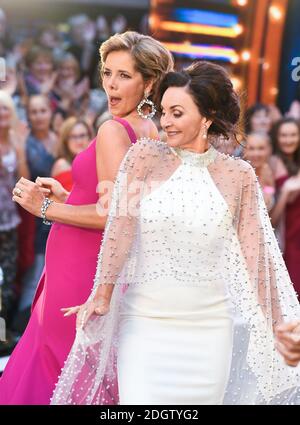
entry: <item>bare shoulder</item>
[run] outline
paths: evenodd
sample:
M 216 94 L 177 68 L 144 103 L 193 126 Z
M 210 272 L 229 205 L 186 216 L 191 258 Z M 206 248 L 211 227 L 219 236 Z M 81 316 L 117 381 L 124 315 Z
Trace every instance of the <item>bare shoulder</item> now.
M 154 122 L 150 120 L 150 128 L 151 132 L 150 132 L 152 140 L 153 139 L 159 139 L 159 133 L 157 127 Z
M 68 171 L 71 169 L 71 164 L 64 158 L 58 158 L 53 165 L 51 172 L 51 174 L 53 177 L 63 172 Z
M 97 135 L 96 143 L 97 149 L 105 149 L 107 148 L 111 149 L 113 147 L 115 149 L 118 145 L 123 147 L 126 146 L 128 147 L 130 144 L 130 140 L 126 130 L 120 123 L 116 121 L 111 119 L 111 120 L 106 121 L 99 127 Z

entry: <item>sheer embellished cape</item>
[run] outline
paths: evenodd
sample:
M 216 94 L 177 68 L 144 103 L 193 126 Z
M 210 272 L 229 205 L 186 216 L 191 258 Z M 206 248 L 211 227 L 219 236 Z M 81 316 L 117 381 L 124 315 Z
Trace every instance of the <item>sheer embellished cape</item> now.
M 201 157 L 186 151 L 171 148 L 165 143 L 141 138 L 128 152 L 121 165 L 113 192 L 109 215 L 99 255 L 93 290 L 90 299 L 95 295 L 98 285 L 114 284 L 110 312 L 104 316 L 92 316 L 84 329 L 78 329 L 75 341 L 61 374 L 52 399 L 52 404 L 118 404 L 117 363 L 118 331 L 122 301 L 128 285 L 143 284 L 143 275 L 138 267 L 140 247 L 140 205 L 143 199 L 156 191 L 170 179 L 181 165 L 186 155 L 192 157 L 196 165 L 206 167 L 215 186 L 226 203 L 231 218 L 224 234 L 224 247 L 221 255 L 217 259 L 217 268 L 222 273 L 224 284 L 229 294 L 234 326 L 231 369 L 223 404 L 300 404 L 298 387 L 300 383 L 300 368 L 287 367 L 274 345 L 274 327 L 281 322 L 300 318 L 300 307 L 274 235 L 259 185 L 253 169 L 247 162 L 219 153 L 213 146 Z M 178 279 L 175 269 L 174 280 Z

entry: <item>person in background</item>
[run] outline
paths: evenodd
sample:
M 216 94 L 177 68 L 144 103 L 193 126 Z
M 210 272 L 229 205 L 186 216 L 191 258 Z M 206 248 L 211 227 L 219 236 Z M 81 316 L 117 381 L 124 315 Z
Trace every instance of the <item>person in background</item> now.
M 39 177 L 45 177 L 50 175 L 57 155 L 57 138 L 50 128 L 52 115 L 49 99 L 45 96 L 41 95 L 35 95 L 30 97 L 27 109 L 30 126 L 30 132 L 26 141 L 26 154 L 30 175 L 30 180 L 34 181 Z M 44 266 L 45 251 L 47 238 L 49 233 L 49 226 L 44 225 L 41 219 L 26 213 L 25 221 L 27 232 L 26 239 L 31 241 L 33 245 L 34 255 L 34 260 L 32 264 L 25 273 L 22 282 L 23 288 L 20 299 L 19 308 L 19 313 L 23 318 L 23 322 L 20 333 L 25 327 L 30 315 L 30 306 L 41 274 Z
M 89 98 L 89 80 L 86 76 L 80 79 L 80 67 L 76 58 L 70 53 L 66 53 L 58 63 L 56 83 L 53 88 L 53 94 L 55 95 L 57 102 L 57 107 L 63 110 L 70 116 L 82 116 L 87 107 Z
M 293 118 L 299 121 L 300 119 L 300 104 L 299 100 L 295 99 L 291 104 L 289 109 L 286 113 L 285 116 L 291 118 Z
M 111 23 L 111 32 L 112 34 L 116 33 L 120 33 L 125 31 L 127 26 L 127 20 L 125 16 L 121 14 L 117 14 L 113 19 Z
M 27 70 L 22 79 L 20 79 L 19 87 L 21 96 L 27 98 L 27 102 L 30 96 L 38 94 L 46 95 L 51 101 L 51 106 L 54 110 L 57 105 L 52 92 L 57 76 L 54 66 L 54 61 L 52 53 L 50 50 L 37 46 L 33 46 L 27 54 L 25 58 L 25 62 Z
M 92 85 L 93 82 L 94 73 L 98 66 L 97 48 L 98 48 L 96 41 L 95 43 L 96 30 L 96 26 L 87 15 L 83 14 L 71 16 L 68 22 L 70 26 L 70 44 L 67 49 L 67 51 L 75 56 L 80 65 L 81 77 L 87 76 Z
M 267 134 L 270 132 L 272 124 L 272 120 L 270 111 L 268 105 L 257 103 L 252 106 L 246 110 L 245 117 L 245 130 L 247 135 L 251 132 L 261 132 Z
M 273 176 L 272 170 L 268 162 L 272 153 L 270 137 L 264 133 L 253 132 L 248 135 L 247 138 L 246 146 L 244 150 L 244 159 L 249 161 L 252 166 L 255 170 L 257 177 L 262 189 L 264 200 L 266 204 L 268 211 L 270 211 L 274 205 L 275 199 L 275 184 Z
M 16 62 L 13 57 L 7 58 L 5 63 L 6 67 L 5 71 L 6 73 L 5 77 L 5 81 L 0 81 L 0 90 L 5 92 L 9 94 L 12 98 L 14 102 L 18 119 L 22 122 L 27 123 L 26 105 L 27 99 L 23 92 L 22 96 L 19 89 L 21 84 L 22 87 L 23 81 L 21 75 L 17 70 L 17 66 Z
M 101 43 L 106 41 L 109 37 L 111 34 L 111 32 L 106 18 L 104 15 L 100 15 L 96 18 L 95 25 L 96 35 L 96 39 Z
M 57 137 L 59 137 L 61 127 L 64 122 L 67 118 L 67 113 L 62 109 L 58 107 L 53 113 L 52 115 L 51 128 Z
M 300 237 L 300 130 L 299 123 L 293 118 L 283 118 L 275 124 L 272 130 L 272 139 L 274 150 L 274 154 L 271 159 L 270 164 L 272 168 L 276 186 L 277 193 L 275 205 L 271 212 L 271 217 L 273 226 L 280 226 L 282 244 L 281 247 L 284 252 L 284 258 L 293 283 L 296 291 L 300 295 L 300 247 L 299 243 Z
M 18 179 L 22 177 L 28 178 L 29 176 L 26 160 L 24 147 L 25 141 L 17 131 L 17 118 L 13 100 L 6 92 L 0 91 L 0 266 L 4 273 L 4 283 L 2 291 L 2 298 L 3 310 L 1 314 L 5 319 L 9 328 L 13 317 L 13 311 L 17 298 L 16 282 L 17 262 L 19 250 L 18 237 L 18 226 L 20 219 L 17 207 L 11 198 L 11 191 Z
M 54 60 L 57 61 L 61 59 L 64 53 L 63 45 L 63 41 L 61 36 L 59 32 L 55 26 L 51 24 L 47 24 L 42 26 L 39 30 L 35 40 L 36 44 L 45 49 L 51 50 Z
M 227 143 L 222 143 L 219 145 L 223 146 L 222 151 L 237 157 L 244 158 L 244 153 L 245 147 L 247 144 L 247 135 L 251 133 L 260 133 L 268 135 L 270 131 L 272 124 L 272 113 L 273 109 L 268 105 L 257 103 L 248 108 L 243 115 L 239 125 L 243 128 L 242 135 L 242 139 L 238 141 L 234 140 L 230 141 L 228 139 Z
M 51 176 L 59 182 L 69 193 L 71 190 L 73 185 L 72 172 L 72 163 L 77 154 L 78 154 L 87 148 L 89 143 L 92 139 L 92 131 L 84 120 L 73 117 L 69 117 L 63 124 L 60 131 L 60 135 L 58 147 L 58 155 L 51 171 Z
M 278 106 L 277 106 L 273 104 L 269 104 L 268 106 L 269 114 L 271 118 L 272 125 L 273 125 L 279 120 L 283 117 L 281 112 Z
M 1 7 L 0 10 L 0 57 L 5 57 L 12 47 L 12 41 L 9 34 L 7 17 L 3 9 Z

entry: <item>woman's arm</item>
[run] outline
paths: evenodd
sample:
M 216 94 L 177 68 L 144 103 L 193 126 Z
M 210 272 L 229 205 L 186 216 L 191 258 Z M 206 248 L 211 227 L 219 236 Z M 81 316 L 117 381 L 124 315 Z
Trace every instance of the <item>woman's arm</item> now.
M 123 270 L 128 259 L 133 255 L 132 248 L 133 243 L 137 235 L 138 229 L 139 204 L 143 191 L 141 185 L 145 183 L 146 176 L 150 170 L 153 170 L 153 164 L 158 161 L 159 156 L 156 144 L 149 141 L 141 141 L 134 145 L 129 151 L 119 171 L 117 180 L 114 188 L 112 202 L 109 214 L 110 219 L 106 226 L 98 258 L 93 290 L 88 300 L 80 306 L 69 307 L 62 309 L 66 317 L 77 313 L 76 328 L 82 328 L 93 314 L 100 315 L 105 315 L 109 311 L 111 299 L 115 287 L 118 283 Z M 134 272 L 131 267 L 130 273 Z
M 258 178 L 259 181 L 261 185 L 263 192 L 263 196 L 268 212 L 270 212 L 274 206 L 275 202 L 275 184 L 272 171 L 271 168 L 268 163 L 265 163 Z
M 111 120 L 104 123 L 101 127 L 98 132 L 96 144 L 96 160 L 98 179 L 104 185 L 114 182 L 121 162 L 127 151 L 130 146 L 129 138 L 124 128 L 117 122 Z M 107 215 L 101 214 L 97 211 L 97 204 L 84 205 L 76 206 L 57 202 L 53 202 L 49 207 L 46 214 L 48 220 L 87 228 L 104 229 Z M 22 197 L 14 196 L 14 200 L 31 213 L 40 217 L 40 210 L 44 197 L 37 184 L 29 181 L 25 179 L 21 179 L 16 186 L 22 190 Z M 108 198 L 112 195 L 108 192 Z M 100 198 L 103 193 L 99 193 Z
M 17 159 L 17 168 L 18 178 L 24 177 L 25 178 L 29 178 L 30 176 L 29 170 L 27 164 L 25 149 L 24 150 L 23 146 L 16 149 Z
M 98 180 L 104 187 L 106 182 L 108 187 L 115 181 L 121 162 L 130 147 L 130 142 L 126 131 L 116 122 L 111 120 L 104 123 L 101 127 L 98 132 L 96 143 L 96 160 Z M 48 209 L 47 214 L 47 218 L 52 221 L 62 222 L 66 224 L 79 225 L 82 227 L 104 229 L 107 217 L 99 214 L 97 210 L 97 204 L 76 206 L 54 203 L 52 203 Z M 103 195 L 100 191 L 99 198 Z M 109 199 L 112 193 L 108 193 Z
M 26 141 L 29 131 L 28 126 L 24 122 L 18 121 L 14 129 L 10 129 L 10 139 L 13 146 L 15 150 L 17 158 L 17 172 L 18 178 L 24 177 L 25 178 L 30 179 L 30 174 L 27 162 L 25 147 Z
M 278 200 L 271 212 L 271 216 L 272 224 L 276 226 L 285 209 L 287 204 L 295 199 L 296 196 L 299 196 L 300 188 L 300 178 L 296 176 L 292 176 L 284 183 L 279 194 Z
M 96 229 L 104 229 L 106 221 L 106 217 L 102 217 L 98 215 L 96 208 L 96 204 L 77 206 L 55 202 L 53 202 L 49 207 L 46 214 L 48 220 L 80 227 Z
M 277 225 L 286 207 L 288 199 L 288 195 L 287 191 L 283 190 L 281 190 L 278 198 L 275 204 L 270 213 L 270 217 L 272 225 L 275 226 Z
M 270 215 L 271 222 L 273 226 L 277 225 L 286 207 L 286 206 L 290 199 L 292 192 L 296 192 L 290 187 L 292 182 L 288 183 L 291 179 L 290 177 L 283 185 L 279 191 L 278 198 L 277 198 L 274 206 L 271 210 L 269 215 Z M 277 180 L 283 177 L 288 175 L 288 172 L 281 158 L 274 154 L 270 159 L 270 165 L 273 175 L 274 180 Z

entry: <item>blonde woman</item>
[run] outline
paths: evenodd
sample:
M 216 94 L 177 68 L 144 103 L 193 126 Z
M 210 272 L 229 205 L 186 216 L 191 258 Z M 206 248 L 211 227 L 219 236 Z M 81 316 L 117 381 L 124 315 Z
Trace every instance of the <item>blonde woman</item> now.
M 13 199 L 34 215 L 44 217 L 45 222 L 54 221 L 47 244 L 45 269 L 35 296 L 31 318 L 24 335 L 13 353 L 0 381 L 0 404 L 48 404 L 59 374 L 75 337 L 75 317 L 64 318 L 61 309 L 70 305 L 81 305 L 89 294 L 92 288 L 99 246 L 106 221 L 106 215 L 99 216 L 97 209 L 98 202 L 102 197 L 102 193 L 97 193 L 98 182 L 103 187 L 111 187 L 116 177 L 121 161 L 131 146 L 138 138 L 147 137 L 154 139 L 159 135 L 151 119 L 151 113 L 144 108 L 140 111 L 145 96 L 149 104 L 154 99 L 159 85 L 166 72 L 173 68 L 173 61 L 171 55 L 161 44 L 150 37 L 133 32 L 127 32 L 113 36 L 101 45 L 102 79 L 104 89 L 108 98 L 109 109 L 114 118 L 105 122 L 99 129 L 97 137 L 88 148 L 79 154 L 74 162 L 72 171 L 74 180 L 73 190 L 69 193 L 58 182 L 50 178 L 38 179 L 36 184 L 23 179 L 18 182 L 13 192 Z M 43 194 L 40 189 L 46 185 Z
M 0 266 L 4 272 L 4 283 L 2 295 L 2 304 L 3 310 L 0 315 L 5 318 L 8 326 L 10 325 L 11 313 L 11 308 L 16 295 L 14 288 L 16 274 L 18 250 L 18 246 L 17 227 L 20 222 L 20 218 L 18 212 L 17 207 L 11 199 L 11 192 L 18 178 L 23 176 L 28 178 L 28 170 L 26 164 L 24 145 L 24 140 L 17 133 L 18 122 L 13 101 L 10 95 L 3 91 L 0 91 L 0 207 Z

